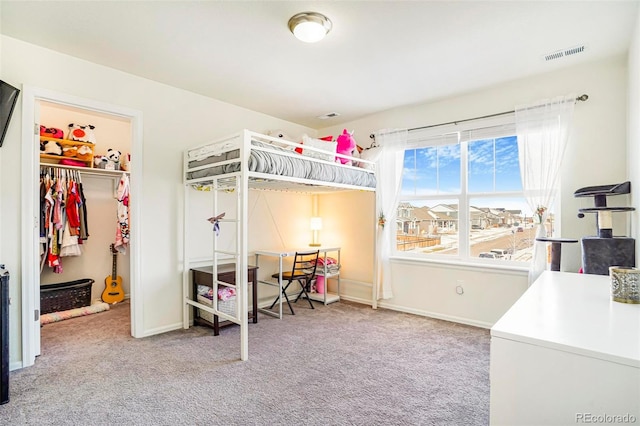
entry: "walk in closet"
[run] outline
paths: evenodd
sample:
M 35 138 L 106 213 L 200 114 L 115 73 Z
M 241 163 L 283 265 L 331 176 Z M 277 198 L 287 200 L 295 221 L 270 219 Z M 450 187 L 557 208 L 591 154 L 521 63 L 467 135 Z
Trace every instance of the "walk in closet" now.
M 83 109 L 63 104 L 38 100 L 39 124 L 48 129 L 60 129 L 63 133 L 62 138 L 41 137 L 40 154 L 40 184 L 43 179 L 63 180 L 70 197 L 72 185 L 83 194 L 82 204 L 87 213 L 82 219 L 82 232 L 77 237 L 79 243 L 77 248 L 56 253 L 50 252 L 52 243 L 49 232 L 42 232 L 42 223 L 51 223 L 43 217 L 47 215 L 46 207 L 41 213 L 40 286 L 86 279 L 94 280 L 91 289 L 90 305 L 101 301 L 106 280 L 116 275 L 121 277 L 121 289 L 128 299 L 130 292 L 130 253 L 128 244 L 119 245 L 117 236 L 118 228 L 122 232 L 118 216 L 118 191 L 123 178 L 128 185 L 130 164 L 128 160 L 131 152 L 132 125 L 128 118 Z M 70 124 L 92 126 L 93 142 L 70 142 Z M 119 162 L 106 164 L 106 157 L 109 149 L 120 152 Z M 66 151 L 86 148 L 87 155 L 78 157 Z M 50 144 L 45 153 L 44 146 Z M 110 246 L 115 243 L 115 249 Z

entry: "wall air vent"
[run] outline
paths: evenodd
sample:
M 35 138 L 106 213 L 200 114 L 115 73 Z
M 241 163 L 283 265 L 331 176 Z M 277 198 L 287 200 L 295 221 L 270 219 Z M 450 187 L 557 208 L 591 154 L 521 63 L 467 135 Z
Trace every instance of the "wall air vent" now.
M 577 55 L 575 54 L 583 53 L 586 49 L 586 45 L 580 45 L 576 46 L 557 51 L 544 55 L 544 60 L 549 61 L 556 60 L 568 56 Z
M 318 116 L 316 117 L 323 120 L 336 117 L 340 115 L 339 113 L 335 112 L 331 112 L 326 114 Z

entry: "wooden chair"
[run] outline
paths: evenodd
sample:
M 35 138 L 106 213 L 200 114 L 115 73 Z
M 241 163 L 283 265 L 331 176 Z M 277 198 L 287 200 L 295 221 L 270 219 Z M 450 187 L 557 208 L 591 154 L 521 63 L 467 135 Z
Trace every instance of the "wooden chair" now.
M 300 284 L 301 289 L 293 303 L 298 301 L 303 294 L 310 304 L 311 309 L 315 309 L 307 291 L 310 290 L 312 280 L 316 272 L 319 250 L 313 251 L 296 252 L 291 271 L 282 271 L 282 280 L 287 283 L 282 287 L 282 294 L 275 299 L 269 309 L 272 309 L 283 295 L 291 311 L 292 315 L 296 315 L 286 292 L 290 285 L 295 281 Z M 271 275 L 274 278 L 279 279 L 279 272 Z

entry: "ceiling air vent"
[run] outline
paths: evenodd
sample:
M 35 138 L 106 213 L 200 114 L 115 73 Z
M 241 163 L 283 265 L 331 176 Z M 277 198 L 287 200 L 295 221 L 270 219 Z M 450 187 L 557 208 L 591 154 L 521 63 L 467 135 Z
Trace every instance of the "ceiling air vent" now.
M 543 56 L 546 61 L 556 60 L 568 56 L 576 55 L 585 51 L 586 47 L 583 45 L 579 45 L 550 53 Z
M 336 117 L 340 115 L 339 113 L 335 112 L 331 112 L 326 114 L 318 116 L 316 117 L 323 120 Z

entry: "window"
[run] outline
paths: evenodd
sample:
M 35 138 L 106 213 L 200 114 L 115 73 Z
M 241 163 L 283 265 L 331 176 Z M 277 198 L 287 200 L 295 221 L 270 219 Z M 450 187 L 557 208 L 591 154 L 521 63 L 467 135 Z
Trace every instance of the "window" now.
M 453 258 L 491 263 L 510 262 L 530 262 L 535 235 L 533 215 L 523 195 L 518 157 L 518 144 L 512 128 L 502 126 L 474 131 L 456 132 L 434 138 L 410 141 L 410 148 L 405 150 L 400 202 L 397 207 L 396 226 L 397 236 L 395 253 L 420 257 Z

